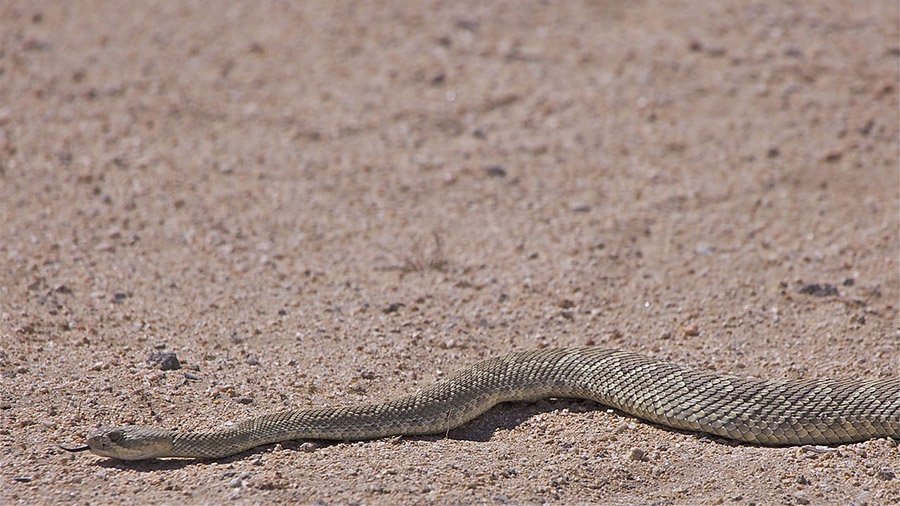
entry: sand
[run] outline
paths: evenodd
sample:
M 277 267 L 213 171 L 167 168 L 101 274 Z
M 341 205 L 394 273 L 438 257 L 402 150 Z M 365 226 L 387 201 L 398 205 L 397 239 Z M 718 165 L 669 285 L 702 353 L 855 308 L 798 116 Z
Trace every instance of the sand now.
M 360 2 L 176 2 L 8 1 L 0 5 L 0 500 L 5 504 L 222 503 L 418 504 L 423 503 L 884 504 L 900 502 L 900 454 L 897 443 L 883 439 L 829 448 L 762 448 L 654 426 L 590 402 L 559 400 L 503 405 L 448 435 L 322 445 L 284 443 L 216 462 L 172 461 L 131 464 L 58 450 L 58 444 L 79 444 L 96 426 L 135 423 L 199 430 L 282 409 L 372 401 L 409 392 L 480 358 L 537 347 L 591 345 L 623 348 L 706 369 L 762 378 L 881 378 L 900 374 L 900 175 L 898 171 L 900 39 L 897 2 Z M 175 353 L 182 368 L 165 371 L 147 360 L 155 353 Z

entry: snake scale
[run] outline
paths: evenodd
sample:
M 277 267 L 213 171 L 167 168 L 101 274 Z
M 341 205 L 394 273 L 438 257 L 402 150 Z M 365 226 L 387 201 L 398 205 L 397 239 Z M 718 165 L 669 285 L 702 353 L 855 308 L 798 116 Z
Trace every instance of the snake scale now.
M 531 401 L 543 398 L 578 398 L 592 400 L 642 419 L 676 429 L 701 432 L 752 444 L 771 445 L 831 444 L 855 442 L 878 437 L 900 438 L 900 377 L 869 380 L 757 380 L 697 370 L 630 352 L 595 348 L 571 348 L 517 352 L 479 362 L 414 393 L 383 402 L 351 406 L 293 410 L 259 416 L 213 432 L 181 432 L 141 426 L 128 426 L 100 429 L 87 437 L 87 446 L 72 450 L 89 450 L 98 455 L 126 460 L 135 460 L 168 457 L 197 458 L 222 458 L 266 444 L 301 439 L 354 440 L 379 438 L 396 435 L 440 434 L 474 419 L 498 403 L 510 401 Z

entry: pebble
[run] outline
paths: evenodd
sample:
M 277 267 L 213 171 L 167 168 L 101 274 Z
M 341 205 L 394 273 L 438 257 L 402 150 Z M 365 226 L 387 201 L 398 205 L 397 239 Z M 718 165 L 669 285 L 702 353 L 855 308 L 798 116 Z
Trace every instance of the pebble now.
M 888 468 L 881 468 L 876 474 L 877 478 L 884 481 L 888 481 L 893 480 L 896 476 L 892 470 Z
M 243 481 L 240 477 L 235 477 L 228 482 L 227 486 L 230 488 L 239 488 L 243 487 Z
M 830 284 L 826 284 L 808 283 L 799 288 L 798 293 L 810 295 L 817 297 L 838 296 L 839 293 L 836 287 Z
M 318 445 L 312 442 L 304 442 L 304 443 L 300 445 L 298 449 L 303 452 L 305 452 L 310 453 L 315 451 L 318 447 Z
M 172 352 L 155 351 L 149 355 L 146 362 L 151 366 L 164 371 L 171 370 L 176 370 L 181 368 L 181 365 L 176 353 Z
M 837 449 L 822 445 L 805 445 L 800 447 L 800 450 L 805 452 L 817 454 L 834 453 Z
M 806 494 L 801 492 L 799 492 L 794 494 L 794 499 L 797 504 L 804 505 L 810 504 L 810 500 Z
M 396 303 L 396 302 L 390 304 L 382 310 L 383 313 L 388 314 L 397 312 L 400 308 L 404 306 L 404 304 L 402 303 Z
M 495 177 L 505 177 L 507 174 L 507 170 L 503 166 L 499 165 L 492 165 L 485 167 L 484 171 L 488 176 Z
M 633 448 L 630 452 L 628 456 L 629 460 L 636 461 L 647 461 L 648 459 L 646 453 L 643 449 L 637 448 Z

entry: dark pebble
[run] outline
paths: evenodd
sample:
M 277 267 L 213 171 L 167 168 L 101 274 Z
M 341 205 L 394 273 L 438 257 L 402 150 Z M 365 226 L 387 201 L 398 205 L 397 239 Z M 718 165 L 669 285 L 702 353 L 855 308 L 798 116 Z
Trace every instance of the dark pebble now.
M 173 370 L 177 370 L 181 368 L 181 365 L 175 352 L 165 352 L 157 351 L 151 353 L 146 362 L 153 367 L 157 368 L 164 371 Z
M 503 166 L 499 165 L 492 165 L 485 168 L 484 170 L 487 175 L 493 177 L 505 177 L 507 174 L 507 170 Z
M 383 309 L 383 313 L 387 314 L 397 312 L 400 308 L 404 306 L 404 304 L 400 303 L 392 303 Z
M 253 399 L 248 397 L 242 397 L 237 399 L 238 404 L 248 405 L 252 403 L 253 403 Z
M 827 154 L 824 158 L 824 161 L 828 163 L 834 163 L 839 162 L 842 158 L 843 154 L 840 152 L 838 152 L 834 151 L 836 152 L 831 152 Z
M 896 476 L 892 470 L 888 468 L 883 468 L 878 471 L 876 475 L 878 479 L 885 481 L 893 480 Z
M 817 297 L 838 296 L 839 293 L 836 287 L 830 284 L 824 284 L 810 283 L 802 286 L 798 291 L 802 294 L 812 295 Z

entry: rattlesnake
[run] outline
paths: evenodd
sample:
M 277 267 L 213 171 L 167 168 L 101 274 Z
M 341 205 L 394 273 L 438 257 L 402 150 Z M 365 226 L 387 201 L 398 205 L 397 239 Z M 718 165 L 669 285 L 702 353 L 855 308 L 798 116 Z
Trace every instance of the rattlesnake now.
M 831 444 L 854 442 L 879 437 L 900 438 L 900 377 L 870 380 L 757 380 L 696 370 L 631 352 L 593 348 L 571 348 L 517 352 L 479 362 L 414 393 L 384 402 L 344 407 L 293 410 L 259 416 L 221 430 L 192 433 L 137 426 L 99 429 L 88 437 L 86 446 L 70 450 L 89 450 L 98 455 L 127 460 L 167 457 L 222 458 L 265 444 L 300 439 L 357 440 L 391 436 L 444 433 L 475 418 L 500 402 L 528 401 L 551 397 L 589 399 L 648 421 L 676 429 L 702 432 L 753 444 L 774 445 Z

